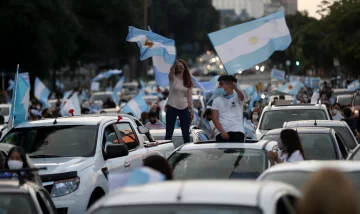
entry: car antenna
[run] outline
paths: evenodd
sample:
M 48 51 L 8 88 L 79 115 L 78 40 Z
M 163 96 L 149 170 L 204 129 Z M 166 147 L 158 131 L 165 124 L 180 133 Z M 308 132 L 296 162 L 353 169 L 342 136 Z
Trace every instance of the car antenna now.
M 55 120 L 53 122 L 54 125 L 57 124 L 57 117 L 55 117 Z
M 314 125 L 317 126 L 316 116 L 315 119 Z

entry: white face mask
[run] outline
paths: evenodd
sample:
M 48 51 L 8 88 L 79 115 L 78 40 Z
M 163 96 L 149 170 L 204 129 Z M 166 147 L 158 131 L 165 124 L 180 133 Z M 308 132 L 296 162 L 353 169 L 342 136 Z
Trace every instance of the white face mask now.
M 332 113 L 335 115 L 339 112 L 337 111 L 339 110 L 333 109 Z
M 258 118 L 258 115 L 254 115 L 251 117 L 255 120 L 259 119 Z
M 14 160 L 9 160 L 8 163 L 9 169 L 15 170 L 20 169 L 23 167 L 23 163 L 22 161 Z

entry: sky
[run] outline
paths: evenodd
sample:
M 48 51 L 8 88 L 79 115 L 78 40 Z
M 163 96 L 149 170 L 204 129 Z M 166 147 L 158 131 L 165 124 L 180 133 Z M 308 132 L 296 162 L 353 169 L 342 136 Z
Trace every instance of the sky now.
M 298 0 L 298 10 L 301 11 L 307 10 L 308 11 L 310 16 L 318 18 L 320 18 L 320 17 L 316 12 L 318 8 L 317 7 L 320 3 L 323 0 Z

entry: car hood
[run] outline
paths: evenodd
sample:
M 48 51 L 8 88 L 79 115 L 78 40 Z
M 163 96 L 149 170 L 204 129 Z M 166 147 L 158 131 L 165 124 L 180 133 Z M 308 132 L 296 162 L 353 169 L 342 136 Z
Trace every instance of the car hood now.
M 75 171 L 79 172 L 92 165 L 93 165 L 93 159 L 91 158 L 77 157 L 62 157 L 60 158 L 31 158 L 36 167 L 40 168 L 41 167 L 45 167 L 48 169 L 44 170 L 40 170 L 39 173 L 40 175 L 49 174 L 63 173 L 66 172 Z

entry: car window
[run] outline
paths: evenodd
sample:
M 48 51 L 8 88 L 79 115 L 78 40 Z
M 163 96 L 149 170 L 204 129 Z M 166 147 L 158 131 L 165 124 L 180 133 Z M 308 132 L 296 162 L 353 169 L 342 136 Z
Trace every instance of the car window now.
M 108 145 L 113 144 L 119 144 L 119 141 L 116 135 L 115 130 L 112 124 L 110 125 L 108 125 L 104 130 L 102 143 L 103 147 L 103 150 L 106 154 L 106 149 Z
M 352 100 L 352 96 L 339 96 L 337 102 L 338 103 L 341 105 L 343 105 L 348 106 L 346 105 L 351 105 Z
M 315 120 L 313 119 L 321 120 L 325 120 L 329 119 L 327 118 L 325 110 L 319 109 L 282 109 L 284 110 L 280 110 L 266 111 L 264 112 L 260 122 L 259 129 L 264 130 L 270 130 L 283 127 L 284 122 L 290 121 L 309 120 Z
M 347 150 L 345 142 L 344 142 L 342 137 L 339 134 L 335 133 L 335 136 L 339 146 L 339 148 L 344 158 L 346 158 L 348 155 L 348 150 Z
M 216 148 L 212 149 L 185 150 L 180 150 L 173 153 L 168 159 L 170 166 L 172 167 L 175 179 L 256 179 L 268 166 L 268 159 L 265 150 L 243 149 L 218 149 Z
M 147 214 L 151 213 L 162 214 L 262 214 L 262 211 L 257 207 L 244 206 L 222 205 L 214 205 L 208 204 L 204 205 L 190 204 L 179 204 L 175 205 L 169 204 L 156 204 L 152 205 L 144 205 L 116 206 L 104 206 L 93 212 L 95 214 L 118 214 L 120 209 L 122 214 Z
M 357 149 L 354 153 L 351 158 L 351 160 L 360 161 L 360 149 Z
M 299 135 L 304 151 L 305 155 L 305 159 L 310 160 L 336 160 L 337 158 L 334 142 L 333 142 L 330 134 L 325 134 L 327 133 L 322 134 L 304 133 L 299 133 Z M 262 140 L 280 141 L 280 134 L 265 134 L 262 138 Z
M 358 95 L 355 97 L 354 104 L 355 106 L 360 105 L 360 95 Z
M 128 150 L 132 150 L 136 149 L 139 145 L 139 142 L 137 138 L 136 133 L 133 129 L 129 122 L 124 122 L 116 124 L 116 126 L 120 133 L 122 140 L 122 141 L 128 148 Z
M 356 141 L 352 131 L 349 128 L 348 130 L 348 126 L 337 126 L 333 127 L 329 127 L 332 128 L 338 133 L 342 136 L 346 144 L 349 149 L 354 149 L 357 145 L 357 141 Z
M 36 208 L 33 200 L 29 194 L 19 193 L 10 193 L 2 192 L 4 193 L 0 193 L 0 213 L 13 214 L 26 213 L 33 214 L 37 214 Z
M 49 212 L 45 202 L 41 196 L 39 192 L 37 192 L 36 195 L 36 197 L 42 211 L 42 213 L 47 214 L 49 214 Z
M 285 195 L 280 198 L 279 199 L 276 204 L 276 214 L 281 214 L 296 213 L 296 203 L 297 199 L 293 196 L 289 195 Z
M 20 128 L 12 129 L 3 139 L 0 143 L 6 143 L 22 147 L 29 156 L 49 155 L 67 157 L 87 157 L 92 156 L 95 151 L 96 142 L 97 126 L 95 125 L 86 125 L 84 126 L 81 125 L 77 126 L 56 126 L 42 127 Z

